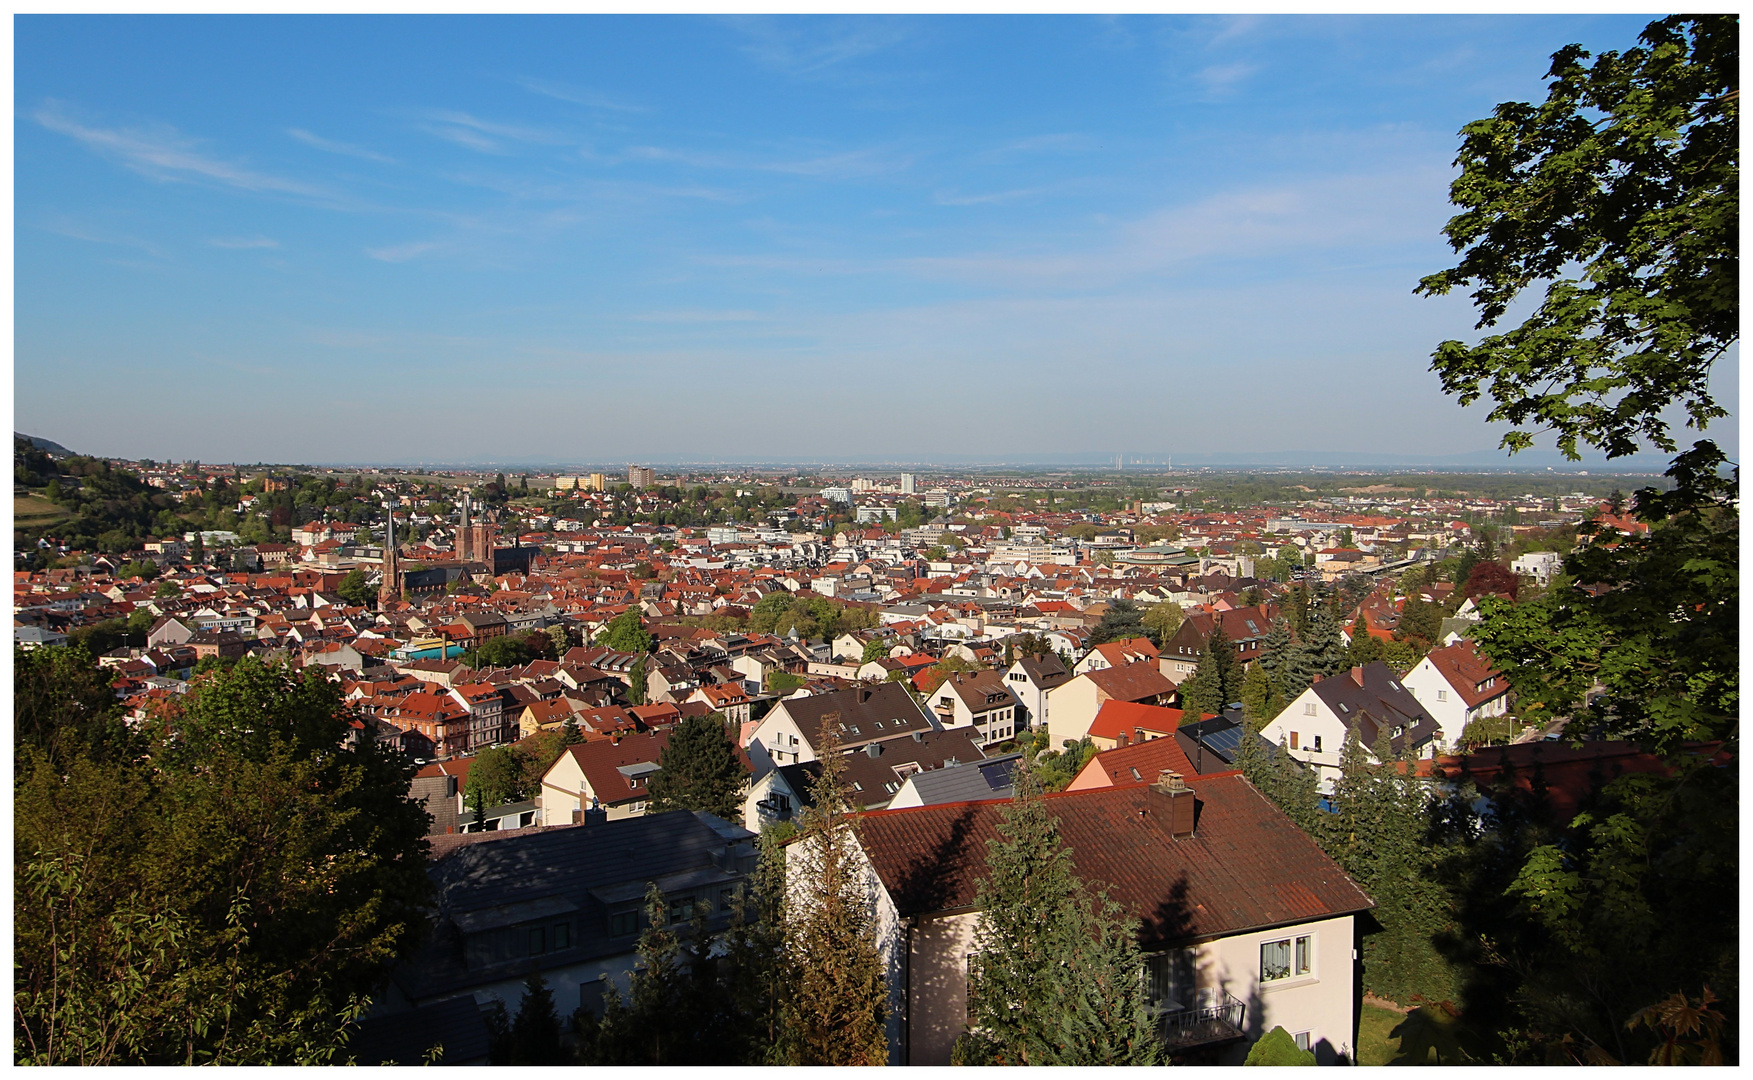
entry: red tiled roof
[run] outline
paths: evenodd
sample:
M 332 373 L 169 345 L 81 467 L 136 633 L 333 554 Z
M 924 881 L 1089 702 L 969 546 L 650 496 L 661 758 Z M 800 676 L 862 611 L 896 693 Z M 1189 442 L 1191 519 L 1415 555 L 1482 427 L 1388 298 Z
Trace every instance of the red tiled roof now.
M 1201 778 L 1193 786 L 1197 810 L 1195 835 L 1173 840 L 1160 794 L 1147 784 L 1063 792 L 1045 797 L 1079 874 L 1089 883 L 1105 885 L 1131 916 L 1141 919 L 1140 941 L 1147 946 L 1313 920 L 1366 910 L 1374 904 L 1312 840 L 1237 773 Z M 861 843 L 903 916 L 971 907 L 984 873 L 988 839 L 994 839 L 1004 800 L 868 812 L 860 821 Z
M 1508 693 L 1510 688 L 1507 681 L 1477 649 L 1476 644 L 1469 640 L 1448 647 L 1434 650 L 1427 654 L 1427 659 L 1454 689 L 1469 709 Z
M 1089 761 L 1068 786 L 1068 791 L 1154 782 L 1163 770 L 1181 773 L 1184 777 L 1193 778 L 1198 772 L 1174 737 L 1152 739 L 1100 752 Z
M 1482 791 L 1494 785 L 1507 770 L 1520 792 L 1531 792 L 1536 775 L 1543 781 L 1557 821 L 1568 825 L 1584 798 L 1599 784 L 1603 785 L 1628 773 L 1669 775 L 1670 767 L 1661 757 L 1641 751 L 1633 744 L 1616 741 L 1587 742 L 1577 748 L 1561 742 L 1538 742 L 1487 748 L 1465 756 L 1442 755 L 1436 758 L 1431 771 L 1438 779 L 1458 783 L 1471 779 Z M 1689 743 L 1686 750 L 1712 758 L 1714 764 L 1725 765 L 1732 757 L 1715 743 Z
M 1146 705 L 1124 701 L 1110 700 L 1101 705 L 1090 727 L 1089 736 L 1113 740 L 1122 735 L 1130 736 L 1136 728 L 1159 735 L 1173 735 L 1183 722 L 1193 722 L 1185 719 L 1181 709 Z M 1204 714 L 1193 719 L 1210 718 L 1212 714 Z

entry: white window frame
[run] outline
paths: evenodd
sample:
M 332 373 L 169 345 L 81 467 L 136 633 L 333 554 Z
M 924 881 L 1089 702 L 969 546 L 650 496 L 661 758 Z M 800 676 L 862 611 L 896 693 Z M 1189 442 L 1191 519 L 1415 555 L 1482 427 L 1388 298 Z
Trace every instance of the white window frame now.
M 1266 939 L 1260 942 L 1260 984 L 1264 986 L 1314 977 L 1315 934 L 1294 934 L 1286 937 Z M 1269 967 L 1267 949 L 1275 947 L 1283 947 L 1285 959 L 1283 968 Z M 1281 974 L 1271 974 L 1276 970 L 1281 970 Z

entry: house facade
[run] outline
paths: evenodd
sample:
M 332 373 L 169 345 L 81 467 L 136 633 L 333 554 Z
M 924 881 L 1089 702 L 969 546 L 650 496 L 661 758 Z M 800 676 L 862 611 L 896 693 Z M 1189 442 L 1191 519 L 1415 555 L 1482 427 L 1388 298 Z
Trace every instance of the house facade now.
M 1110 893 L 1138 923 L 1150 1000 L 1163 1039 L 1177 1059 L 1190 1063 L 1239 1064 L 1250 1040 L 1279 1025 L 1308 1044 L 1324 1064 L 1355 1059 L 1358 1013 L 1358 916 L 1374 905 L 1308 837 L 1237 774 L 1205 777 L 1190 787 L 1176 774 L 1153 781 L 1045 796 L 1081 878 L 1110 885 Z M 974 802 L 874 812 L 861 817 L 860 834 L 891 996 L 890 1062 L 917 1065 L 948 1065 L 955 1040 L 967 1027 L 967 971 L 979 918 L 974 902 L 1003 804 Z
M 941 728 L 972 727 L 982 746 L 988 746 L 1013 738 L 1018 726 L 1017 716 L 1020 703 L 1007 686 L 1002 673 L 991 668 L 975 672 L 954 672 L 930 695 L 929 704 Z
M 1069 680 L 1047 693 L 1049 747 L 1057 750 L 1069 743 L 1076 743 L 1087 735 L 1102 705 L 1109 701 L 1123 701 L 1154 705 L 1170 705 L 1176 697 L 1176 684 L 1162 674 L 1156 663 L 1140 662 L 1119 667 L 1090 671 Z
M 1073 677 L 1059 656 L 1050 652 L 1042 655 L 1021 657 L 1012 663 L 1006 671 L 1005 681 L 1019 701 L 1019 724 L 1039 728 L 1047 723 L 1048 693 Z
M 1363 747 L 1372 752 L 1385 728 L 1393 753 L 1407 752 L 1416 757 L 1433 756 L 1443 732 L 1440 725 L 1387 666 L 1379 662 L 1351 669 L 1311 685 L 1260 731 L 1269 744 L 1286 746 L 1290 755 L 1316 769 L 1320 790 L 1330 792 L 1339 775 L 1341 755 L 1348 729 L 1356 724 Z
M 904 687 L 892 682 L 800 697 L 789 697 L 776 704 L 746 736 L 745 747 L 758 775 L 776 766 L 814 761 L 825 736 L 831 733 L 845 750 L 902 734 L 936 730 L 939 725 L 921 709 Z
M 1510 687 L 1507 680 L 1477 648 L 1473 642 L 1464 640 L 1454 645 L 1431 651 L 1401 681 L 1442 728 L 1442 749 L 1454 749 L 1467 725 L 1475 720 L 1506 715 L 1509 707 Z

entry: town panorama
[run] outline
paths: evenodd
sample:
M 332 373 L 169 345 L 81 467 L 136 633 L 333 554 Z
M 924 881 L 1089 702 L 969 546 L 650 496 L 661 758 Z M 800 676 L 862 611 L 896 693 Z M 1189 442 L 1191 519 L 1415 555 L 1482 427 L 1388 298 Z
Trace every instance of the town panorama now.
M 1739 1063 L 1738 16 L 1546 16 L 1038 18 L 17 17 L 13 757 L 15 1065 L 957 1066 L 1527 1066 Z

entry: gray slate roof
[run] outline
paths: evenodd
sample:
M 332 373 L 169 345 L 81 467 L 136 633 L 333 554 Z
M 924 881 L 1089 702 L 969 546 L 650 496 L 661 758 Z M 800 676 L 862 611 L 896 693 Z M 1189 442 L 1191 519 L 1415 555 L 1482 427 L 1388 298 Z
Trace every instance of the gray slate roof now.
M 1013 792 L 1012 777 L 1021 760 L 1021 753 L 1011 753 L 951 767 L 913 774 L 909 780 L 925 806 L 946 803 L 1010 798 Z
M 610 934 L 609 914 L 642 899 L 649 881 L 673 895 L 692 889 L 715 890 L 735 884 L 754 868 L 753 833 L 703 812 L 671 812 L 591 825 L 540 830 L 459 848 L 427 870 L 438 892 L 433 935 L 422 952 L 392 974 L 411 1000 L 426 1001 L 476 986 L 526 975 L 533 965 L 546 969 L 633 951 L 635 936 Z M 526 956 L 488 960 L 481 939 L 528 923 L 534 926 L 558 921 L 570 922 L 570 947 L 543 953 L 538 961 Z

